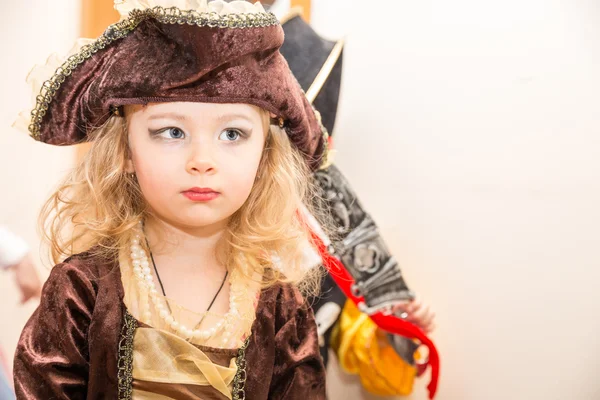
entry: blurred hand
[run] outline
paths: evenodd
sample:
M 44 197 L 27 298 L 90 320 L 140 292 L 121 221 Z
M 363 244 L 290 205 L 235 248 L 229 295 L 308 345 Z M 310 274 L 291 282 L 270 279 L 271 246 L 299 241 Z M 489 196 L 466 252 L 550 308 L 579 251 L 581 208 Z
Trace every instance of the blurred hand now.
M 430 334 L 435 328 L 434 319 L 435 321 L 435 314 L 428 305 L 424 304 L 420 299 L 416 299 L 411 302 L 395 306 L 391 311 L 395 314 L 405 313 L 402 318 L 420 327 L 426 334 Z
M 34 264 L 29 256 L 26 256 L 18 263 L 8 268 L 13 269 L 15 276 L 15 282 L 21 293 L 21 304 L 25 303 L 32 298 L 40 298 L 42 286 Z

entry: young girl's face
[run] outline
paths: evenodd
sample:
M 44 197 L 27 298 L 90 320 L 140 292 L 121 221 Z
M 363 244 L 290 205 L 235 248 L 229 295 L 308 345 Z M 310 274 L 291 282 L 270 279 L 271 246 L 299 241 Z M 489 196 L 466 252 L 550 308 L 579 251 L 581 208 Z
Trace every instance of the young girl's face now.
M 131 156 L 126 169 L 136 174 L 143 195 L 155 215 L 166 222 L 182 228 L 194 228 L 226 223 L 231 215 L 241 207 L 248 197 L 253 186 L 262 154 L 268 125 L 265 112 L 256 107 L 243 104 L 223 104 L 180 102 L 170 102 L 128 107 L 126 113 L 128 120 L 128 134 Z

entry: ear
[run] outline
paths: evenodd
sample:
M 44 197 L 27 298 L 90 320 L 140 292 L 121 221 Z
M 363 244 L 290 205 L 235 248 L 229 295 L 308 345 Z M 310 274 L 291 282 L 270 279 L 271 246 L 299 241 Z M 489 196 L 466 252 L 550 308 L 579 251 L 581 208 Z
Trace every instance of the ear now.
M 129 153 L 126 161 L 125 164 L 124 172 L 127 173 L 135 173 L 135 168 L 133 162 L 131 158 L 131 154 Z
M 124 169 L 126 173 L 135 173 L 135 169 L 132 160 L 128 159 L 126 162 L 125 167 L 125 169 Z
M 127 153 L 126 157 L 127 157 L 125 164 L 124 172 L 129 173 L 135 173 L 135 168 L 132 159 L 132 154 L 131 149 L 129 145 L 129 121 L 130 120 L 126 119 L 125 126 L 126 126 L 124 135 L 127 135 Z M 129 111 L 132 106 L 127 106 L 123 107 L 123 112 L 128 111 L 128 115 L 129 115 Z

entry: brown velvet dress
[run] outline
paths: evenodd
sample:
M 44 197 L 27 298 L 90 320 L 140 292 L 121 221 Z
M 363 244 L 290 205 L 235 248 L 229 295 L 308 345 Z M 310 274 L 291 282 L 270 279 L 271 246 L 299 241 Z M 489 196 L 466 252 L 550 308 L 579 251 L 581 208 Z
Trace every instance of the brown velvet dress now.
M 132 342 L 137 323 L 127 311 L 123 302 L 124 293 L 118 263 L 111 260 L 104 260 L 84 253 L 71 258 L 53 268 L 44 288 L 40 305 L 25 326 L 18 344 L 14 362 L 14 376 L 17 399 L 129 399 L 132 392 Z M 296 289 L 288 285 L 280 284 L 264 290 L 260 297 L 247 346 L 238 352 L 238 367 L 244 371 L 235 383 L 248 400 L 277 399 L 325 399 L 325 372 L 319 353 L 316 326 L 312 312 L 303 302 L 302 297 Z

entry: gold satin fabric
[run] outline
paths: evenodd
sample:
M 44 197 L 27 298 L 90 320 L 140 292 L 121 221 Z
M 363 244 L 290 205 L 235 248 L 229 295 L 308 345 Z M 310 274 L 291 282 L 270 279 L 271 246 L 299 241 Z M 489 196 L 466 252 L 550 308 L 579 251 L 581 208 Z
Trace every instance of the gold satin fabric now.
M 181 338 L 168 332 L 146 327 L 139 327 L 136 331 L 134 339 L 133 378 L 135 379 L 153 382 L 195 385 L 210 385 L 231 400 L 232 383 L 237 369 L 234 357 L 228 367 L 221 366 L 212 362 L 210 358 L 200 349 Z
M 331 347 L 338 357 L 340 365 L 344 371 L 350 374 L 358 375 L 365 390 L 379 396 L 408 396 L 412 391 L 417 369 L 403 360 L 395 351 L 387 339 L 387 335 L 380 331 L 372 320 L 358 309 L 351 300 L 347 300 L 338 323 L 333 330 L 331 342 Z M 418 351 L 414 354 L 417 361 L 420 356 Z
M 149 298 L 147 289 L 138 286 L 128 254 L 123 251 L 119 258 L 122 282 L 124 289 L 124 303 L 132 316 L 143 324 L 137 328 L 134 338 L 133 373 L 134 383 L 133 400 L 156 400 L 173 398 L 160 394 L 135 388 L 135 380 L 160 384 L 210 386 L 227 398 L 231 400 L 233 380 L 237 371 L 236 358 L 232 357 L 228 365 L 218 365 L 202 350 L 218 352 L 222 348 L 239 348 L 250 332 L 260 291 L 260 285 L 249 284 L 244 287 L 245 292 L 253 301 L 246 301 L 240 311 L 241 316 L 230 324 L 231 339 L 228 343 L 213 347 L 208 345 L 217 344 L 213 338 L 203 342 L 196 340 L 188 341 L 171 332 L 172 330 L 157 314 Z M 171 309 L 175 319 L 191 327 L 206 315 L 202 328 L 210 327 L 212 322 L 223 316 L 213 313 L 197 313 L 180 306 L 168 298 L 160 296 Z M 142 310 L 146 310 L 150 302 L 151 317 L 142 315 Z M 144 384 L 150 389 L 159 385 Z

